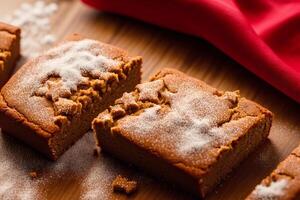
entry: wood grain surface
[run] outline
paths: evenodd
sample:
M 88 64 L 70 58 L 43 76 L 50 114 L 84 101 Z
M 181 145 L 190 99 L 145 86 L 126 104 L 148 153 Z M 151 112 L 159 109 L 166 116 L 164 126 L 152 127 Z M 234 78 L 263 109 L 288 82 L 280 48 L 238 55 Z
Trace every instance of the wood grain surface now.
M 53 19 L 53 32 L 60 39 L 71 33 L 75 32 L 126 49 L 133 55 L 139 55 L 143 57 L 143 81 L 163 67 L 170 67 L 178 69 L 207 83 L 222 90 L 240 90 L 242 95 L 263 105 L 272 111 L 275 115 L 274 122 L 268 142 L 262 145 L 233 171 L 206 199 L 213 200 L 235 200 L 244 199 L 260 180 L 272 171 L 280 161 L 284 159 L 300 142 L 300 109 L 299 105 L 261 80 L 214 47 L 201 39 L 167 30 L 124 17 L 95 11 L 83 5 L 79 0 L 58 1 L 59 9 Z M 82 185 L 83 176 L 96 165 L 102 166 L 101 170 L 95 171 L 107 185 L 114 176 L 120 173 L 137 179 L 140 185 L 137 193 L 129 197 L 112 194 L 109 185 L 104 186 L 100 177 L 99 187 L 106 187 L 102 199 L 195 199 L 187 194 L 157 180 L 150 178 L 145 174 L 123 164 L 106 154 L 94 159 L 92 155 L 94 144 L 89 133 L 84 139 L 89 149 L 84 151 L 79 161 L 86 157 L 89 161 L 82 170 L 82 175 L 70 174 L 55 178 L 51 173 L 42 175 L 45 180 L 49 174 L 49 180 L 39 187 L 44 191 L 45 199 L 80 199 L 85 189 Z M 15 0 L 5 1 L 1 0 L 0 10 L 2 14 L 7 14 L 19 6 L 23 0 Z M 20 147 L 36 159 L 44 159 L 27 147 Z M 5 143 L 11 146 L 15 145 L 20 146 L 24 145 L 10 138 L 5 138 Z M 72 148 L 62 159 L 66 158 L 73 150 Z M 50 162 L 49 165 L 56 165 Z

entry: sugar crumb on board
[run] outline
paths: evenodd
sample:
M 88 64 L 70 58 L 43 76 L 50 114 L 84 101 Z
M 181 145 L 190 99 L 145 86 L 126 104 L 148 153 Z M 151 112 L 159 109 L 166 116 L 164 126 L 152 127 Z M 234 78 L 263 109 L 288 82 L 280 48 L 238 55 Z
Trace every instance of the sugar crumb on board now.
M 28 173 L 30 174 L 28 175 L 32 178 L 30 179 L 34 179 L 38 178 L 38 173 L 36 171 L 32 171 Z
M 100 148 L 98 147 L 94 147 L 93 154 L 94 157 L 99 157 L 100 153 Z
M 121 175 L 119 175 L 113 180 L 112 184 L 113 192 L 122 193 L 128 195 L 132 194 L 132 193 L 136 192 L 137 188 L 137 181 L 131 180 Z
M 0 200 L 7 200 L 15 199 L 20 200 L 34 200 L 36 199 L 43 200 L 48 192 L 50 188 L 44 187 L 56 180 L 67 179 L 65 174 L 68 174 L 70 178 L 83 177 L 88 176 L 89 170 L 93 170 L 94 164 L 100 164 L 99 159 L 95 159 L 91 154 L 92 146 L 94 143 L 92 136 L 88 133 L 79 141 L 56 162 L 50 161 L 26 146 L 25 144 L 20 142 L 15 139 L 0 132 Z M 84 192 L 88 192 L 89 188 L 84 185 L 84 183 L 80 183 L 81 187 L 85 188 Z M 101 196 L 97 193 L 99 198 L 106 199 Z M 96 185 L 98 183 L 94 182 L 90 184 Z M 99 174 L 103 173 L 101 170 Z M 42 172 L 43 176 L 40 175 Z

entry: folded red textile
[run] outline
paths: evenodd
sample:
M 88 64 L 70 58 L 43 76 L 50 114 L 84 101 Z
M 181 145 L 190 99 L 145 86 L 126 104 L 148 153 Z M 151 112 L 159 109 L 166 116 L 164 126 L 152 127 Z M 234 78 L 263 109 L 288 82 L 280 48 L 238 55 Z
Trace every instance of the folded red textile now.
M 261 78 L 295 100 L 300 103 L 300 0 L 81 0 L 87 4 L 101 10 L 120 14 L 132 17 L 178 31 L 198 36 L 203 38 L 210 42 Z

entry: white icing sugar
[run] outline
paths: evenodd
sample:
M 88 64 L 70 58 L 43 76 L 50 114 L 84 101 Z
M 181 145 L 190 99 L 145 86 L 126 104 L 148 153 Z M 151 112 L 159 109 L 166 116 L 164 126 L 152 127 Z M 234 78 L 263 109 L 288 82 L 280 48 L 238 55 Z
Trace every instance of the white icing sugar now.
M 83 199 L 106 199 L 107 195 L 110 194 L 110 184 L 113 179 L 120 171 L 118 167 L 119 163 L 115 164 L 109 159 L 104 159 L 101 157 L 95 158 L 92 153 L 95 144 L 92 133 L 88 133 L 81 139 L 55 162 L 50 161 L 24 144 L 12 138 L 2 135 L 0 130 L 0 200 L 42 200 L 46 199 L 47 195 L 53 193 L 53 184 L 59 184 L 63 186 L 65 182 L 69 184 L 71 180 L 77 182 L 81 192 Z M 37 171 L 39 177 L 33 180 L 28 174 L 33 171 Z M 111 173 L 113 169 L 115 173 Z
M 267 200 L 270 198 L 277 198 L 283 195 L 284 194 L 284 190 L 286 189 L 288 182 L 286 179 L 282 179 L 275 182 L 271 182 L 271 183 L 269 186 L 261 185 L 256 186 L 254 193 L 257 197 Z
M 177 145 L 177 148 L 180 153 L 191 153 L 195 151 L 200 150 L 209 145 L 216 140 L 222 137 L 226 137 L 220 129 L 216 128 L 214 123 L 215 117 L 214 113 L 210 113 L 210 111 L 214 111 L 208 101 L 205 101 L 207 94 L 202 92 L 196 91 L 187 91 L 186 95 L 182 96 L 178 101 L 175 96 L 172 105 L 171 103 L 172 111 L 168 113 L 166 117 L 166 121 L 172 126 L 172 122 L 175 122 L 177 124 L 181 124 L 180 128 L 176 130 L 177 135 L 181 136 Z M 196 106 L 199 106 L 201 100 L 201 110 L 204 115 L 200 115 L 197 111 Z
M 53 35 L 47 34 L 49 35 L 46 35 L 42 38 L 41 43 L 44 45 L 50 45 L 56 41 L 56 37 Z
M 120 62 L 106 57 L 102 55 L 98 55 L 92 51 L 97 47 L 98 42 L 90 39 L 86 39 L 84 40 L 67 42 L 59 46 L 48 51 L 45 55 L 51 55 L 50 59 L 43 60 L 38 63 L 39 72 L 40 79 L 44 79 L 51 75 L 58 75 L 61 79 L 63 83 L 63 87 L 69 90 L 76 90 L 78 84 L 86 80 L 87 79 L 83 75 L 84 72 L 88 72 L 92 74 L 98 74 L 101 72 L 106 72 L 110 68 L 119 64 Z
M 187 152 L 195 150 L 200 149 L 204 146 L 210 142 L 210 136 L 208 135 L 201 135 L 201 133 L 208 133 L 210 129 L 211 125 L 209 120 L 205 118 L 201 119 L 191 119 L 191 126 L 186 130 L 185 131 L 182 136 L 182 141 L 180 145 L 179 146 L 179 151 L 182 152 Z
M 147 99 L 145 100 L 150 99 L 155 101 L 156 99 L 158 102 L 158 92 L 162 87 L 163 89 L 164 84 L 162 80 L 158 80 L 154 81 L 137 85 L 137 89 L 141 92 L 140 93 L 139 99 L 142 100 Z
M 222 128 L 218 128 L 215 123 L 222 114 L 220 112 L 228 111 L 228 104 L 217 99 L 212 102 L 212 95 L 208 93 L 199 91 L 199 89 L 191 87 L 183 87 L 177 93 L 165 92 L 162 95 L 170 99 L 170 108 L 166 107 L 163 108 L 157 105 L 146 109 L 137 117 L 133 116 L 121 119 L 118 124 L 123 128 L 132 132 L 138 133 L 142 137 L 148 137 L 145 135 L 154 133 L 158 131 L 161 132 L 163 136 L 159 139 L 169 141 L 177 146 L 176 151 L 181 154 L 191 153 L 200 150 L 218 140 L 225 140 L 227 136 L 224 132 Z
M 26 153 L 23 153 L 23 149 L 18 147 L 18 145 L 12 145 L 9 140 L 0 137 L 0 195 L 0 199 L 5 200 L 17 199 L 20 200 L 33 200 L 39 197 L 38 193 L 38 187 L 39 181 L 32 181 L 28 175 L 31 169 L 32 171 L 32 166 L 30 162 L 35 162 L 34 159 L 27 163 L 24 159 L 28 159 Z M 22 153 L 24 157 L 20 156 Z M 36 164 L 38 165 L 38 161 Z
M 41 50 L 48 47 L 56 41 L 56 37 L 48 32 L 52 31 L 51 24 L 51 18 L 55 13 L 58 9 L 58 4 L 53 2 L 49 4 L 42 0 L 31 3 L 22 3 L 19 8 L 14 11 L 8 16 L 3 17 L 3 21 L 10 24 L 20 27 L 22 30 L 21 34 L 22 38 L 21 45 L 22 51 L 22 55 L 28 57 L 33 57 L 39 54 Z
M 136 122 L 139 123 L 139 127 L 141 127 L 141 129 L 137 129 L 141 134 L 146 133 L 152 129 L 153 127 L 154 121 L 156 120 L 158 112 L 161 108 L 161 106 L 157 105 L 154 106 L 149 108 L 148 108 L 143 111 L 144 112 L 140 114 L 140 118 L 143 123 L 138 122 L 140 121 Z M 128 126 L 127 128 L 129 128 Z
M 96 162 L 90 171 L 84 179 L 82 184 L 84 189 L 82 195 L 81 193 L 80 199 L 85 200 L 110 199 L 107 191 L 110 191 L 110 185 L 113 179 L 113 172 L 112 174 L 113 168 L 108 168 L 105 164 Z

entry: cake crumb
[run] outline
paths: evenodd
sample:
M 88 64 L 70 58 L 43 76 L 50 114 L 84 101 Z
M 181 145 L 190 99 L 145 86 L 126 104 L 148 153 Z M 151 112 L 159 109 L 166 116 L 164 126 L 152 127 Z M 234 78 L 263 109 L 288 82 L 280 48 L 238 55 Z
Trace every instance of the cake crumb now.
M 128 180 L 127 178 L 120 175 L 119 175 L 113 180 L 112 185 L 114 193 L 115 192 L 125 193 L 123 194 L 129 195 L 133 193 L 137 190 L 137 182 L 133 180 Z
M 99 147 L 95 147 L 93 151 L 93 156 L 95 157 L 99 157 L 100 153 L 100 148 Z
M 31 171 L 29 174 L 29 175 L 31 178 L 32 179 L 36 179 L 38 176 L 37 172 L 35 171 Z

